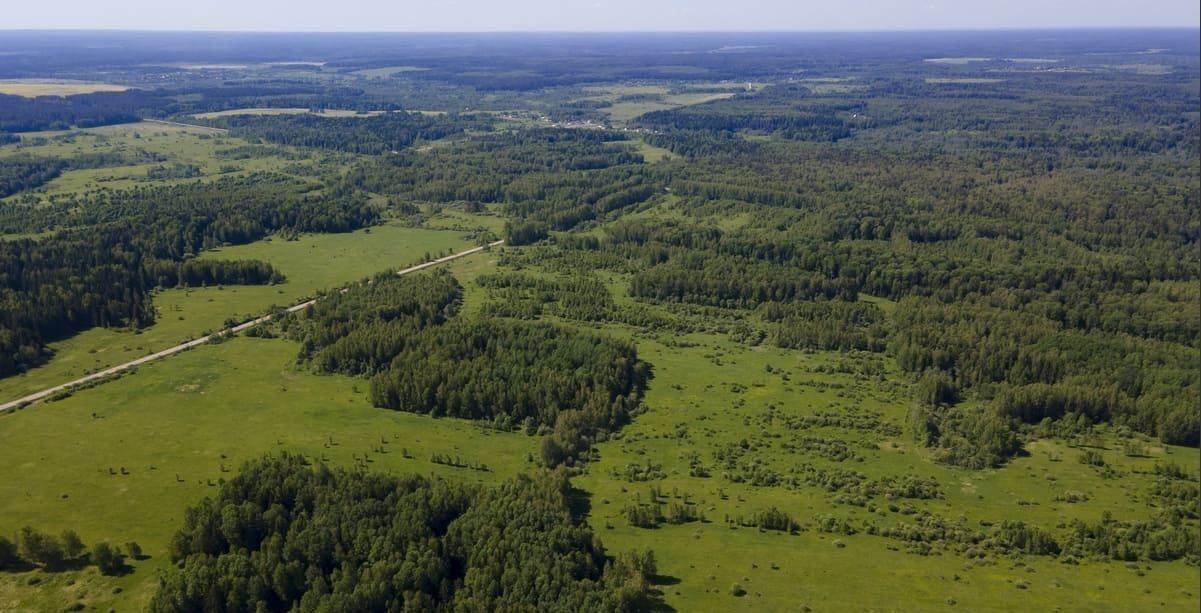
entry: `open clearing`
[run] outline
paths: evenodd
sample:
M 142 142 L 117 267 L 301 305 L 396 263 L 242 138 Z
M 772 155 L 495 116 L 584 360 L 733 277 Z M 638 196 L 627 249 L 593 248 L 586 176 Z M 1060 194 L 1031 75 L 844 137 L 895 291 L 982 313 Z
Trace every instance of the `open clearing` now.
M 0 574 L 0 610 L 45 610 L 81 599 L 100 610 L 143 610 L 157 584 L 156 573 L 169 565 L 165 554 L 169 537 L 181 522 L 184 508 L 208 494 L 242 462 L 279 449 L 292 450 L 342 466 L 354 466 L 363 456 L 373 470 L 395 473 L 439 474 L 468 481 L 493 481 L 530 468 L 526 457 L 537 454 L 537 438 L 485 429 L 469 423 L 375 409 L 366 402 L 366 382 L 338 376 L 318 376 L 296 369 L 296 344 L 289 341 L 239 338 L 221 344 L 202 347 L 169 360 L 142 367 L 138 373 L 39 408 L 0 417 L 0 462 L 19 471 L 21 478 L 0 480 L 0 533 L 11 534 L 25 524 L 52 529 L 75 528 L 87 543 L 139 541 L 151 558 L 135 564 L 136 572 L 123 577 L 102 577 L 94 570 L 54 574 L 36 573 L 47 580 L 38 586 L 25 585 L 26 574 Z M 431 463 L 433 453 L 462 457 L 466 461 L 487 464 L 489 473 Z
M 334 288 L 375 273 L 402 268 L 416 262 L 427 253 L 436 254 L 460 250 L 467 245 L 459 232 L 406 228 L 393 225 L 386 225 L 353 233 L 306 235 L 295 241 L 271 240 L 207 252 L 200 257 L 211 259 L 260 259 L 270 262 L 287 276 L 287 282 L 274 286 L 230 286 L 159 290 L 153 298 L 160 317 L 154 325 L 139 332 L 95 328 L 51 345 L 56 354 L 48 363 L 21 375 L 0 380 L 0 396 L 7 401 L 177 344 L 206 331 L 217 331 L 230 318 L 244 320 L 267 311 L 270 307 L 291 304 L 320 290 Z
M 178 68 L 185 70 L 243 70 L 251 67 L 247 64 L 229 63 L 185 63 L 174 65 Z
M 275 239 L 205 252 L 202 259 L 260 259 L 270 262 L 288 278 L 276 286 L 234 286 L 158 290 L 153 297 L 158 316 L 155 324 L 141 331 L 95 328 L 50 345 L 55 355 L 45 364 L 20 375 L 0 379 L 0 396 L 5 402 L 167 348 L 201 334 L 221 329 L 229 318 L 245 320 L 278 305 L 289 305 L 321 290 L 330 289 L 376 273 L 406 267 L 429 255 L 440 255 L 471 246 L 461 237 L 475 227 L 489 226 L 498 231 L 498 217 L 461 215 L 447 210 L 445 223 L 435 218 L 430 230 L 387 224 L 346 234 L 309 234 L 292 241 Z M 252 156 L 231 155 L 247 145 L 242 139 L 213 135 L 184 126 L 141 123 L 52 133 L 27 138 L 23 147 L 0 147 L 0 157 L 22 154 L 65 158 L 101 151 L 122 152 L 136 148 L 165 157 L 165 163 L 193 164 L 201 170 L 201 181 L 241 172 L 272 171 L 305 177 L 313 162 L 338 158 L 327 153 L 283 147 L 257 148 Z M 13 195 L 10 199 L 33 197 L 41 199 L 103 187 L 124 188 L 147 184 L 162 185 L 183 180 L 147 181 L 147 170 L 157 163 L 68 171 L 39 189 L 38 193 Z
M 633 143 L 635 151 L 643 156 L 646 163 L 654 163 L 675 158 L 676 156 L 668 150 L 663 148 L 651 145 L 642 140 L 634 140 L 634 141 L 617 141 L 613 146 L 624 146 L 628 147 L 631 142 Z
M 880 412 L 889 423 L 902 424 L 906 408 L 899 376 L 891 372 L 879 383 L 855 375 L 822 373 L 849 359 L 836 353 L 803 354 L 783 350 L 745 347 L 715 336 L 691 335 L 684 337 L 639 340 L 639 354 L 654 364 L 656 375 L 647 398 L 651 411 L 641 416 L 615 440 L 599 445 L 601 458 L 578 483 L 590 493 L 592 523 L 609 549 L 654 548 L 661 574 L 671 578 L 663 588 L 667 602 L 681 611 L 709 610 L 717 600 L 725 610 L 795 610 L 806 605 L 818 610 L 891 610 L 897 605 L 897 594 L 904 593 L 911 610 L 943 608 L 952 600 L 965 610 L 1110 610 L 1185 609 L 1196 600 L 1197 570 L 1184 563 L 1159 564 L 1144 577 L 1117 563 L 1084 563 L 1077 567 L 1029 556 L 1021 566 L 1009 562 L 980 566 L 954 554 L 922 557 L 920 562 L 884 538 L 805 531 L 797 536 L 727 525 L 725 518 L 747 517 L 774 506 L 800 518 L 842 516 L 890 524 L 899 514 L 880 509 L 878 513 L 836 503 L 821 487 L 759 487 L 726 479 L 713 454 L 750 439 L 753 460 L 780 470 L 805 461 L 834 468 L 845 464 L 787 450 L 788 433 L 774 443 L 762 418 L 773 403 L 779 415 L 799 416 L 854 407 Z M 946 499 L 906 503 L 976 525 L 1022 513 L 1024 520 L 1053 525 L 1067 517 L 1096 521 L 1106 510 L 1119 517 L 1132 517 L 1141 505 L 1135 501 L 1147 484 L 1135 473 L 1118 480 L 1098 481 L 1093 468 L 1071 460 L 1075 450 L 1047 441 L 1031 447 L 1031 455 L 1001 470 L 971 471 L 936 465 L 906 438 L 853 435 L 840 428 L 817 428 L 806 434 L 845 439 L 866 459 L 849 467 L 873 477 L 908 474 L 934 477 L 946 490 Z M 649 499 L 652 486 L 665 493 L 670 502 L 691 501 L 705 514 L 706 521 L 648 529 L 629 526 L 624 511 L 629 504 Z M 1194 467 L 1199 459 L 1195 449 L 1167 447 L 1146 458 L 1125 458 L 1118 450 L 1104 452 L 1107 461 L 1125 470 L 1145 470 L 1168 452 L 1172 462 Z M 643 482 L 624 479 L 629 466 L 643 467 L 656 464 L 664 477 Z M 1093 499 L 1079 505 L 1054 502 L 1055 493 L 1075 489 L 1088 491 Z M 689 476 L 693 457 L 712 469 L 711 477 Z M 727 590 L 737 582 L 749 590 L 746 598 L 731 597 Z M 1030 584 L 1026 590 L 1013 587 L 1021 579 Z
M 115 376 L 135 372 L 137 367 L 199 347 L 209 343 L 218 342 L 257 326 L 267 324 L 282 316 L 277 312 L 264 314 L 251 320 L 231 326 L 228 319 L 224 324 L 224 328 L 220 330 L 128 362 L 104 369 L 71 382 L 58 385 L 0 405 L 0 412 L 17 409 L 55 396 L 102 383 Z M 397 275 L 412 274 L 501 245 L 504 241 L 497 241 L 488 245 L 476 247 L 411 266 L 396 272 Z M 319 298 L 311 298 L 299 303 L 290 305 L 283 311 L 283 315 L 299 312 L 314 306 Z
M 701 104 L 717 100 L 732 98 L 737 94 L 731 93 L 709 93 L 700 92 L 665 95 L 653 99 L 624 102 L 618 102 L 602 110 L 615 122 L 623 123 L 650 112 L 661 110 L 668 110 L 688 106 Z
M 236 109 L 196 114 L 191 117 L 198 119 L 212 119 L 231 116 L 259 116 L 312 114 L 325 117 L 341 118 L 346 117 L 368 117 L 383 114 L 385 111 L 357 111 L 337 109 L 327 109 L 315 110 L 304 108 L 252 108 Z
M 993 61 L 993 58 L 983 57 L 942 57 L 940 58 L 928 58 L 923 60 L 924 62 L 934 64 L 959 65 L 965 65 L 973 63 Z
M 924 81 L 929 84 L 989 84 L 1000 83 L 1004 81 L 1003 79 L 989 78 L 928 78 Z
M 413 72 L 420 72 L 429 70 L 428 68 L 416 66 L 392 66 L 386 67 L 358 70 L 352 72 L 352 74 L 368 78 L 387 78 L 397 74 Z
M 312 173 L 299 165 L 331 157 L 308 150 L 284 147 L 260 148 L 254 156 L 235 154 L 239 148 L 247 145 L 247 141 L 227 136 L 208 127 L 152 122 L 140 122 L 84 129 L 24 134 L 21 147 L 0 147 L 0 160 L 9 155 L 26 155 L 64 158 L 101 152 L 128 153 L 138 150 L 159 156 L 161 161 L 131 165 L 69 170 L 36 190 L 10 196 L 8 200 L 22 199 L 33 195 L 43 200 L 59 194 L 81 193 L 100 188 L 122 189 L 148 184 L 163 185 L 198 179 L 150 180 L 146 174 L 150 168 L 167 164 L 186 164 L 196 166 L 200 172 L 199 180 L 210 180 L 226 175 L 243 172 L 274 171 L 306 178 Z
M 128 91 L 129 87 L 109 83 L 67 80 L 43 79 L 17 79 L 13 80 L 0 80 L 0 94 L 16 95 L 27 97 L 50 96 L 66 96 L 102 92 L 115 92 Z

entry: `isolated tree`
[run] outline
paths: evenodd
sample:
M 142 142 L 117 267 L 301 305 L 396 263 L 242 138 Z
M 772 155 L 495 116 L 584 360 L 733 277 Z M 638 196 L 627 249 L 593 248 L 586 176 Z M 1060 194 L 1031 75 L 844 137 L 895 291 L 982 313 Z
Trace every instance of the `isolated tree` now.
M 67 559 L 76 559 L 86 551 L 87 547 L 77 533 L 73 530 L 67 529 L 61 535 L 62 548 Z
M 125 548 L 128 556 L 136 560 L 142 558 L 143 554 L 142 547 L 135 541 L 131 541 L 125 544 Z

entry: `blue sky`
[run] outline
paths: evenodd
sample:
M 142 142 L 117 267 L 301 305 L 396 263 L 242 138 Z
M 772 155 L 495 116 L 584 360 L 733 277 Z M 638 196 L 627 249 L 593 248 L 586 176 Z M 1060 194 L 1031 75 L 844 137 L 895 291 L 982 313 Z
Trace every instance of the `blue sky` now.
M 739 30 L 891 30 L 1084 27 L 1199 27 L 1201 18 L 1198 0 L 661 0 L 281 0 L 6 0 L 0 14 L 0 29 L 150 29 L 298 31 L 656 31 Z

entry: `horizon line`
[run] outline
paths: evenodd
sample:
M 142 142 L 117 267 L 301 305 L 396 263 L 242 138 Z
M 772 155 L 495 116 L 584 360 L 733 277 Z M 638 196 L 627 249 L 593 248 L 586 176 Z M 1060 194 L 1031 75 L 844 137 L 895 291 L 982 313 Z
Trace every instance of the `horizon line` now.
M 1077 26 L 1056 26 L 1005 27 L 985 26 L 971 26 L 936 28 L 875 28 L 781 29 L 687 29 L 657 30 L 651 29 L 605 30 L 542 29 L 454 30 L 427 29 L 419 30 L 372 30 L 238 29 L 114 28 L 48 28 L 34 27 L 0 28 L 0 35 L 10 33 L 151 33 L 174 34 L 409 34 L 666 34 L 849 34 L 994 32 L 1139 31 L 1167 30 L 1192 31 L 1201 30 L 1201 26 L 1155 25 L 1126 26 L 1118 25 L 1099 25 Z

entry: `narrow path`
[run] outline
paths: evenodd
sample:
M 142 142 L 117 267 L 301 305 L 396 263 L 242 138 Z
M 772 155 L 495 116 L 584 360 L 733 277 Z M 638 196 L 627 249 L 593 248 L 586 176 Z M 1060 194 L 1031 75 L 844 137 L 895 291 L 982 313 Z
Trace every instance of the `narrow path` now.
M 144 364 L 177 354 L 209 342 L 220 336 L 238 333 L 260 324 L 267 322 L 274 318 L 275 314 L 268 314 L 227 329 L 165 349 L 116 366 L 110 367 L 78 379 L 37 392 L 0 405 L 0 413 L 30 405 L 61 392 L 75 389 L 86 384 L 99 382 L 111 376 L 125 372 Z M 424 263 L 400 270 L 396 274 L 401 276 L 416 272 L 503 244 L 504 240 L 499 240 L 484 246 L 480 246 Z M 286 313 L 292 313 L 306 309 L 316 303 L 318 299 L 310 299 L 287 308 Z
M 141 121 L 145 122 L 173 126 L 190 128 L 213 131 L 220 133 L 229 133 L 228 129 L 178 122 L 164 120 L 148 119 L 144 119 Z

